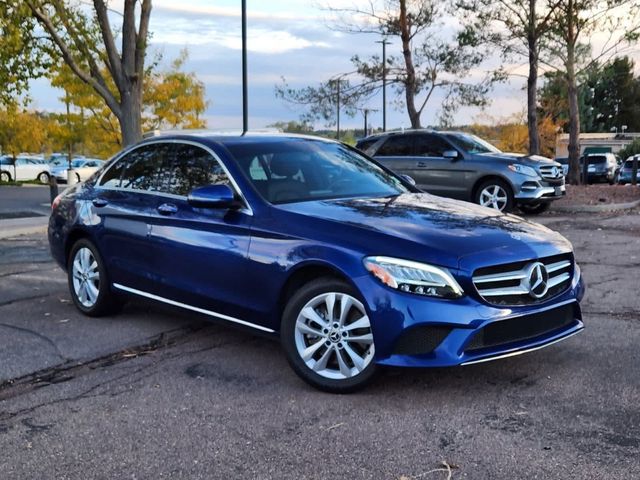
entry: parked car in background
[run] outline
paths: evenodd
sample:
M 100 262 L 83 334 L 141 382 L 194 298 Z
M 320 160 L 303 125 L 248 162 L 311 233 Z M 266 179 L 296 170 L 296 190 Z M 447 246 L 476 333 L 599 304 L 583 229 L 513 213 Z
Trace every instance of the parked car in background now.
M 623 185 L 631 183 L 633 176 L 633 167 L 634 159 L 636 160 L 638 165 L 636 175 L 637 184 L 640 185 L 640 154 L 633 156 L 629 157 L 622 165 L 619 172 L 618 181 L 619 184 Z
M 522 354 L 563 340 L 583 330 L 580 304 L 585 289 L 570 243 L 557 233 L 541 225 L 464 202 L 429 195 L 349 146 L 321 138 L 289 135 L 222 135 L 175 135 L 148 139 L 119 153 L 98 176 L 67 189 L 53 201 L 48 233 L 52 256 L 67 273 L 70 293 L 76 307 L 87 316 L 104 315 L 118 306 L 120 294 L 155 300 L 278 338 L 292 368 L 305 382 L 329 392 L 348 392 L 364 386 L 382 365 L 402 367 L 439 367 L 471 364 Z
M 66 166 L 68 165 L 68 154 L 54 153 L 48 158 L 48 162 L 51 167 Z
M 36 180 L 43 184 L 48 184 L 50 176 L 50 168 L 48 164 L 37 157 L 21 156 L 14 158 L 7 156 L 0 157 L 0 181 L 4 182 L 17 181 L 31 181 Z
M 505 153 L 476 136 L 461 132 L 422 130 L 409 130 L 401 132 L 389 132 L 371 136 L 359 141 L 356 147 L 398 173 L 407 175 L 414 179 L 419 188 L 432 194 L 469 201 L 507 213 L 517 207 L 526 213 L 540 213 L 548 209 L 550 202 L 565 195 L 565 178 L 560 164 L 544 157 Z
M 101 159 L 84 158 L 72 160 L 71 167 L 77 182 L 86 180 L 105 164 Z M 64 163 L 52 169 L 52 173 L 55 177 L 57 182 L 64 183 L 68 181 L 68 167 L 67 163 Z
M 584 166 L 584 160 L 586 157 L 587 165 L 587 183 L 601 183 L 606 182 L 612 185 L 615 181 L 616 175 L 616 170 L 618 167 L 618 163 L 615 154 L 611 153 L 595 153 L 593 154 L 588 154 L 580 159 L 581 166 Z

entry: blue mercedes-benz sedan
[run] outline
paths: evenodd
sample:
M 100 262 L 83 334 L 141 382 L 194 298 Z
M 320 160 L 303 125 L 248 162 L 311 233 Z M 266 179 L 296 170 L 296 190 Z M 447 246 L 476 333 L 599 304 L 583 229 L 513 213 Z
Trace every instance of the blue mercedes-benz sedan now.
M 76 307 L 87 316 L 99 316 L 115 311 L 126 295 L 145 297 L 279 337 L 292 369 L 308 383 L 327 392 L 355 391 L 371 379 L 380 365 L 421 367 L 467 365 L 532 351 L 570 337 L 584 329 L 579 305 L 585 289 L 569 241 L 540 225 L 484 207 L 419 192 L 406 177 L 398 176 L 358 151 L 340 143 L 307 136 L 250 134 L 235 137 L 201 133 L 153 137 L 119 153 L 89 180 L 69 188 L 54 201 L 48 232 L 52 255 L 67 273 L 70 291 Z

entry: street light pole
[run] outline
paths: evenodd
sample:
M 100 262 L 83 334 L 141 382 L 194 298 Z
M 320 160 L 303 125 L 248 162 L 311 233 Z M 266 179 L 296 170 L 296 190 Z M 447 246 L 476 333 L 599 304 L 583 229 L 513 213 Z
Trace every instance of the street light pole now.
M 248 130 L 248 96 L 247 73 L 247 23 L 246 0 L 242 0 L 241 4 L 242 14 L 242 84 L 243 106 L 243 136 Z
M 363 111 L 364 115 L 364 128 L 363 137 L 367 137 L 368 123 L 367 118 L 368 120 L 368 114 L 369 110 L 368 109 L 364 109 Z
M 337 100 L 336 104 L 337 124 L 337 128 L 336 139 L 339 140 L 340 138 L 340 102 L 341 98 L 340 83 L 340 78 L 338 78 L 337 81 Z
M 383 132 L 387 131 L 386 130 L 386 45 L 390 43 L 384 37 L 383 40 L 374 42 L 382 44 L 382 69 L 383 91 Z

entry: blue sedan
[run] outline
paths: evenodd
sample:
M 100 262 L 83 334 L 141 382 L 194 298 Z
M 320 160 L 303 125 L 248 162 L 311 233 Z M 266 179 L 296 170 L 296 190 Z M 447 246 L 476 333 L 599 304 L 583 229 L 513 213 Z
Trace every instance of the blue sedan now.
M 48 232 L 52 255 L 67 273 L 70 291 L 76 307 L 87 316 L 114 313 L 127 295 L 150 298 L 279 338 L 292 369 L 310 385 L 331 392 L 352 392 L 369 382 L 381 365 L 423 367 L 471 364 L 529 352 L 567 338 L 584 329 L 579 305 L 585 289 L 569 241 L 545 227 L 480 206 L 421 193 L 404 177 L 398 176 L 356 150 L 336 142 L 306 136 L 266 135 L 225 136 L 187 135 L 156 136 L 123 151 L 87 181 L 69 188 L 54 201 Z

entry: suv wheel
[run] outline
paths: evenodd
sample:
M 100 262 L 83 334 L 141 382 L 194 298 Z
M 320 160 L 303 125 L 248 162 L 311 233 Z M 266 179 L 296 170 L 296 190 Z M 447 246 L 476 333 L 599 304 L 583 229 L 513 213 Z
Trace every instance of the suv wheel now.
M 528 214 L 537 215 L 535 214 L 540 214 L 546 211 L 550 208 L 551 202 L 538 202 L 536 203 L 521 204 L 517 206 L 523 213 Z
M 499 179 L 492 179 L 484 182 L 477 188 L 474 200 L 479 205 L 495 209 L 505 213 L 509 212 L 513 209 L 514 197 L 511 187 L 505 182 Z
M 69 289 L 74 303 L 79 310 L 86 315 L 96 317 L 112 313 L 118 309 L 121 305 L 120 299 L 112 293 L 105 265 L 96 247 L 86 239 L 81 239 L 73 245 L 69 256 L 67 268 Z
M 376 365 L 373 361 L 375 350 L 370 322 L 363 304 L 358 298 L 357 292 L 347 283 L 333 278 L 322 278 L 309 283 L 298 290 L 289 301 L 284 311 L 281 329 L 281 341 L 289 362 L 293 369 L 304 381 L 321 390 L 336 393 L 346 393 L 360 389 L 376 374 Z

